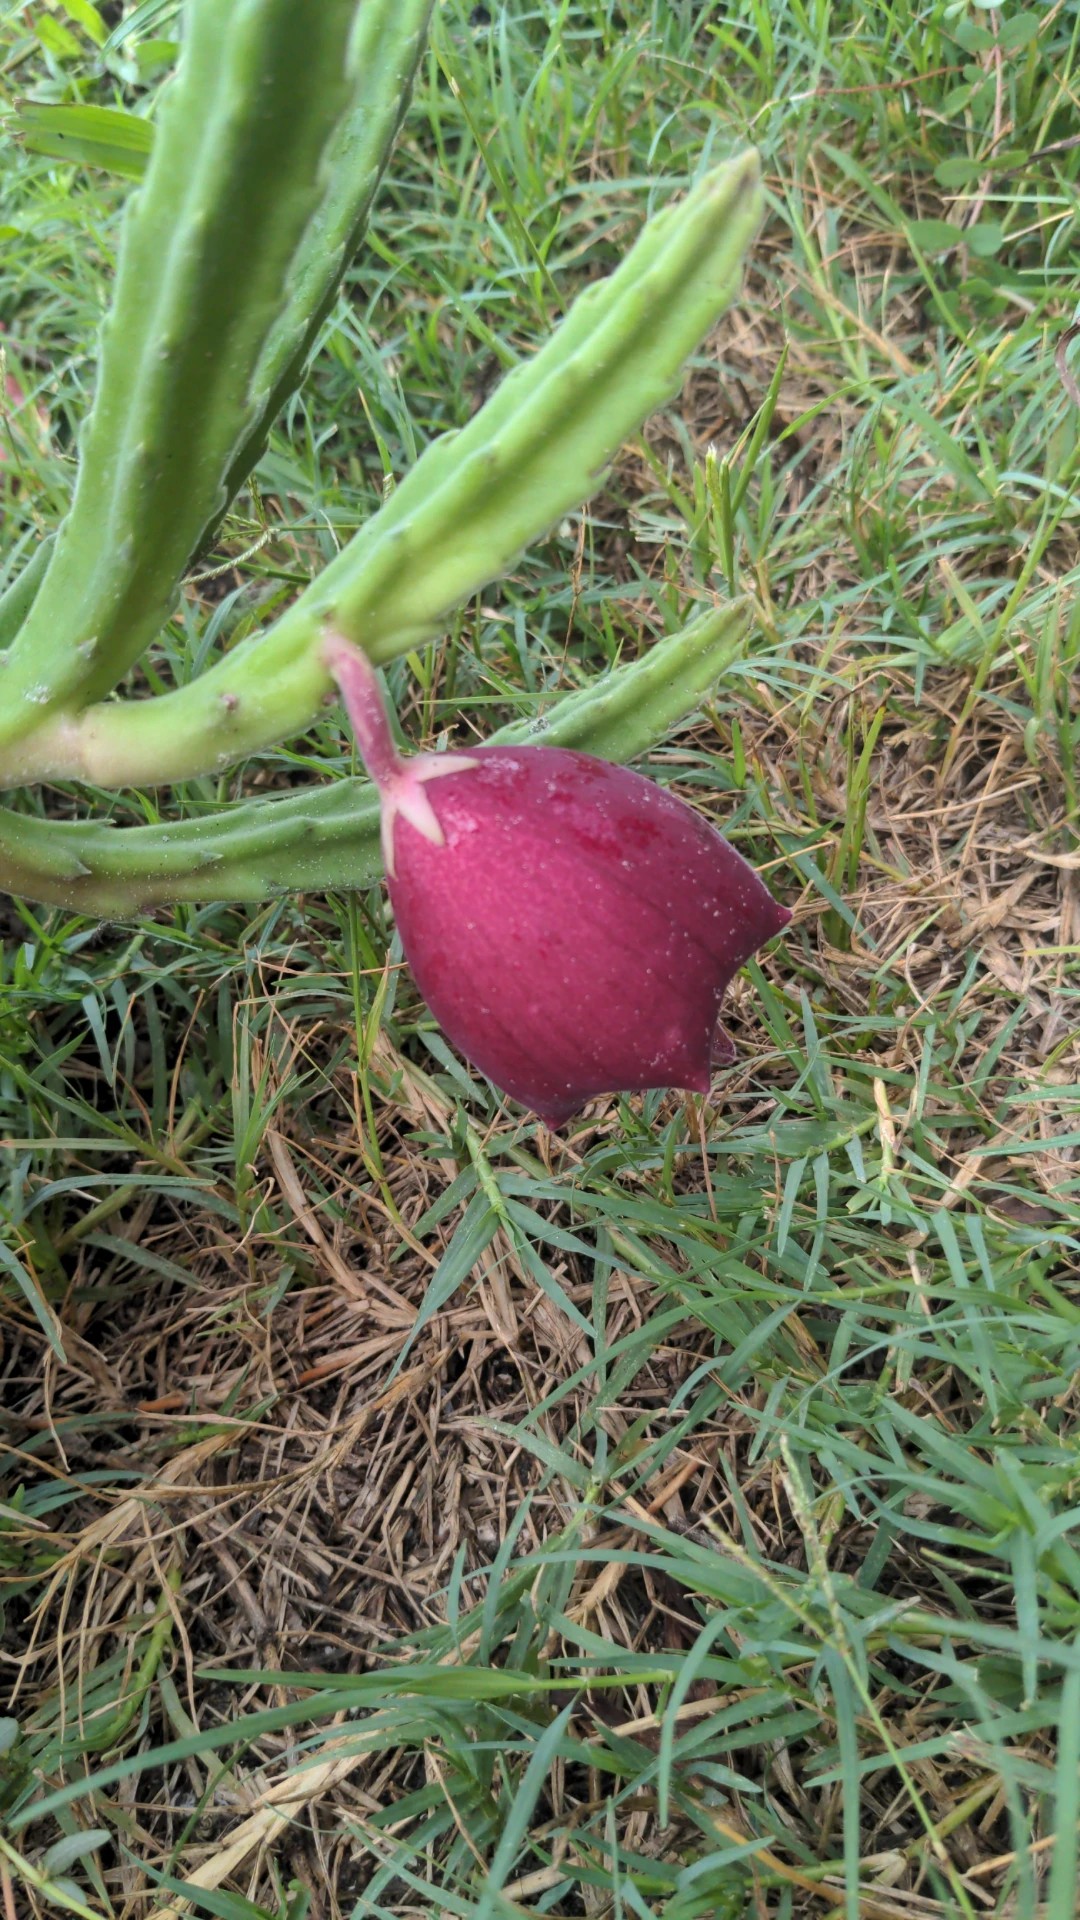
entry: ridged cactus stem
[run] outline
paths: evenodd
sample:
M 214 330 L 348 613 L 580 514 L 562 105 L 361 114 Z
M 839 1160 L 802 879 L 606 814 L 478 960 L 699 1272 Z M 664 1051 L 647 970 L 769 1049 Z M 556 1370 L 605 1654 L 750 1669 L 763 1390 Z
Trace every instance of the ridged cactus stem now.
M 510 567 L 525 546 L 597 489 L 622 441 L 678 387 L 683 365 L 735 292 L 742 259 L 761 215 L 758 158 L 749 152 L 705 175 L 685 198 L 650 221 L 617 272 L 581 295 L 553 336 L 535 356 L 515 368 L 466 428 L 432 443 L 380 510 L 271 629 L 248 640 L 189 685 L 149 702 L 99 705 L 80 715 L 59 714 L 0 755 L 0 782 L 11 785 L 46 776 L 84 779 L 100 785 L 151 785 L 214 770 L 303 730 L 335 693 L 319 649 L 323 634 L 331 626 L 380 662 L 424 643 L 440 633 L 448 610 Z
M 102 821 L 59 823 L 0 809 L 0 889 L 37 901 L 121 919 L 173 901 L 259 901 L 288 891 L 363 887 L 376 879 L 381 869 L 379 800 L 368 780 L 347 779 L 302 792 L 221 807 L 206 817 L 158 826 L 118 827 Z M 703 614 L 685 628 L 655 643 L 640 660 L 614 669 L 588 687 L 560 698 L 542 719 L 515 723 L 491 736 L 493 743 L 568 746 L 624 763 L 642 755 L 698 706 L 745 646 L 752 620 L 748 603 L 738 601 Z
M 342 276 L 360 246 L 370 209 L 408 102 L 418 62 L 424 47 L 434 0 L 363 0 L 355 17 L 349 62 L 352 84 L 350 105 L 329 143 L 324 167 L 322 197 L 288 271 L 288 302 L 267 337 L 251 389 L 257 400 L 245 439 L 235 453 L 224 487 L 229 500 L 238 491 L 264 450 L 270 427 L 297 386 L 336 298 Z M 204 546 L 209 528 L 198 543 Z
M 426 28 L 431 0 L 326 0 L 303 6 L 292 0 L 189 0 L 179 70 L 165 97 L 146 180 L 132 196 L 123 231 L 115 297 L 104 329 L 96 401 L 83 434 L 74 499 L 36 598 L 0 673 L 0 741 L 14 741 L 36 730 L 48 715 L 77 710 L 114 687 L 158 632 L 169 614 L 184 567 L 215 526 L 262 449 L 271 421 L 298 379 L 353 251 L 400 119 Z

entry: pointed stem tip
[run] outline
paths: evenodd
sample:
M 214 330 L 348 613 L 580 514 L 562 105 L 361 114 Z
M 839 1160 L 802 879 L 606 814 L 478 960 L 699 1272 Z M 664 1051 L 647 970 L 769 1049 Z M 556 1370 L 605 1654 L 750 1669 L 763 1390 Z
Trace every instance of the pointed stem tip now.
M 321 649 L 322 661 L 337 683 L 368 774 L 379 789 L 384 790 L 402 771 L 405 763 L 399 753 L 391 731 L 387 710 L 376 670 L 366 653 L 333 630 L 327 629 Z

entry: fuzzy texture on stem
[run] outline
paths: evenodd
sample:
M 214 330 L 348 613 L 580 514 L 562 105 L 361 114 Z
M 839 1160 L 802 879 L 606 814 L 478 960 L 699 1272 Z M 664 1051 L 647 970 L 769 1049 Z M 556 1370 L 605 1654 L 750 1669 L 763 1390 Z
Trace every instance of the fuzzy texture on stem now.
M 406 957 L 423 997 L 453 1043 L 501 1089 L 556 1127 L 599 1093 L 672 1086 L 708 1092 L 713 1063 L 733 1058 L 731 1043 L 718 1025 L 720 1000 L 735 971 L 790 919 L 739 854 L 694 810 L 641 775 L 573 751 L 541 747 L 477 747 L 466 754 L 401 756 L 395 747 L 374 668 L 363 653 L 332 633 L 323 644 L 323 661 L 335 677 L 380 796 L 390 897 Z

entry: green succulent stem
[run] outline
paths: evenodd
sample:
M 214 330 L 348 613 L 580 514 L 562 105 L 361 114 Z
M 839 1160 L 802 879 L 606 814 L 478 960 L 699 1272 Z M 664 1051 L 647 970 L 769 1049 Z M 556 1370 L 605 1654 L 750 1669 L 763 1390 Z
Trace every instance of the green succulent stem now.
M 54 536 L 49 536 L 39 542 L 31 558 L 0 596 L 0 649 L 7 649 L 17 636 L 28 616 L 46 573 L 54 544 Z
M 298 793 L 223 806 L 199 818 L 139 827 L 116 826 L 107 821 L 57 822 L 0 808 L 0 888 L 24 897 L 109 918 L 128 918 L 153 907 L 181 901 L 260 901 L 288 891 L 356 888 L 372 883 L 381 871 L 378 796 L 370 781 L 350 778 Z M 641 659 L 614 669 L 590 686 L 560 698 L 547 715 L 510 725 L 491 737 L 496 743 L 571 746 L 621 763 L 639 757 L 696 709 L 746 645 L 754 616 L 749 602 L 736 601 L 711 610 L 655 644 Z
M 41 778 L 81 779 L 100 786 L 153 785 L 213 772 L 303 730 L 336 695 L 318 650 L 329 625 L 382 662 L 438 635 L 448 611 L 511 566 L 523 548 L 597 489 L 621 444 L 679 385 L 682 367 L 731 298 L 762 208 L 757 157 L 750 151 L 704 175 L 686 197 L 650 221 L 617 271 L 579 296 L 557 331 L 532 358 L 515 367 L 468 426 L 431 444 L 381 509 L 272 627 L 244 642 L 194 681 L 154 700 L 55 709 L 0 753 L 0 783 L 15 785 Z
M 287 302 L 266 337 L 252 386 L 258 404 L 253 407 L 245 438 L 236 449 L 225 482 L 226 496 L 232 499 L 253 469 L 265 448 L 272 423 L 299 385 L 336 298 L 343 275 L 359 249 L 371 208 L 408 103 L 418 63 L 425 44 L 434 0 L 363 0 L 355 15 L 349 57 L 351 88 L 348 109 L 329 140 L 322 170 L 320 198 L 289 269 Z M 198 545 L 205 546 L 215 527 L 208 527 Z
M 426 30 L 432 0 L 324 0 L 302 7 L 289 0 L 189 0 L 180 64 L 163 104 L 145 182 L 133 193 L 124 224 L 115 295 L 103 332 L 96 400 L 83 432 L 74 500 L 0 676 L 0 741 L 16 742 L 111 691 L 161 630 L 188 562 L 208 539 L 263 448 L 270 423 L 299 379 L 357 242 L 399 122 Z

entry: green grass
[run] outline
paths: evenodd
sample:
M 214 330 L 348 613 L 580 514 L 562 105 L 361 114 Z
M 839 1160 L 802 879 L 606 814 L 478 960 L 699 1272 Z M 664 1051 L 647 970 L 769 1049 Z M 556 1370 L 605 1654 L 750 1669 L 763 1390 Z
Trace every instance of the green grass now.
M 313 370 L 222 535 L 218 577 L 193 583 L 148 672 L 181 679 L 272 612 L 368 513 L 432 435 L 466 421 L 505 365 L 538 346 L 576 287 L 618 259 L 647 211 L 748 138 L 762 148 L 771 208 L 739 305 L 596 499 L 390 677 L 413 738 L 474 737 L 648 645 L 730 585 L 758 596 L 760 638 L 705 712 L 649 763 L 719 822 L 797 913 L 793 928 L 732 996 L 740 1059 L 707 1101 L 659 1094 L 600 1103 L 560 1137 L 545 1137 L 454 1059 L 399 969 L 381 891 L 242 910 L 187 907 L 123 928 L 11 904 L 0 985 L 0 1716 L 0 1874 L 12 1913 L 165 1914 L 182 1887 L 200 1915 L 733 1916 L 1075 1920 L 1080 1809 L 1078 745 L 1078 419 L 1054 362 L 1076 299 L 1080 22 L 1072 9 L 839 4 L 489 4 L 489 22 L 448 0 L 366 245 Z M 0 311 L 9 363 L 50 424 L 3 426 L 4 563 L 11 575 L 67 495 L 126 189 L 5 144 L 0 213 Z M 34 38 L 45 7 L 0 13 L 0 84 L 10 96 L 131 103 L 168 68 L 168 50 L 69 59 Z M 351 770 L 337 722 L 243 770 L 247 789 Z M 99 796 L 118 818 L 151 819 L 163 796 Z M 233 775 L 182 789 L 184 810 L 240 788 Z M 148 8 L 145 32 L 167 37 L 171 10 Z

